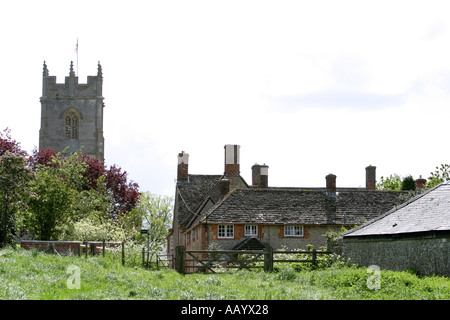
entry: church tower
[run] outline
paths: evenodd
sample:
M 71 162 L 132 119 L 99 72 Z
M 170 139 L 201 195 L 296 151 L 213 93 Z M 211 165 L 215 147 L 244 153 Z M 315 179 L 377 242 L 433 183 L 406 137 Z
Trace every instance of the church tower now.
M 87 76 L 87 84 L 79 84 L 73 68 L 73 63 L 71 61 L 69 75 L 65 77 L 65 83 L 56 83 L 56 76 L 50 76 L 44 60 L 43 73 L 43 84 L 42 97 L 40 98 L 41 106 L 41 126 L 39 134 L 39 148 L 52 149 L 60 153 L 68 147 L 68 152 L 76 152 L 82 147 L 84 152 L 104 162 L 103 112 L 104 104 L 102 93 L 102 69 L 99 62 L 96 76 Z

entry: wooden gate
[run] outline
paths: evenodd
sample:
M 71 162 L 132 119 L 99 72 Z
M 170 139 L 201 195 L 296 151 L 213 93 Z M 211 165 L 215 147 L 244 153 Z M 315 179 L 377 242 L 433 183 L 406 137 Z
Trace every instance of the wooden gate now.
M 231 269 L 240 269 L 263 268 L 266 270 L 272 270 L 273 266 L 271 249 L 267 249 L 263 251 L 255 250 L 192 250 L 186 251 L 183 246 L 176 247 L 175 264 L 175 269 L 180 273 L 185 274 L 201 272 L 204 273 L 220 273 L 225 272 Z
M 267 248 L 262 250 L 185 250 L 184 246 L 177 246 L 175 249 L 175 268 L 178 272 L 183 274 L 200 272 L 207 273 L 218 273 L 228 271 L 231 269 L 241 269 L 262 268 L 266 271 L 272 271 L 275 263 L 310 263 L 313 270 L 318 266 L 318 255 L 326 255 L 332 253 L 327 251 L 319 251 L 315 250 L 309 251 L 275 251 L 271 248 Z M 282 257 L 274 260 L 274 256 L 280 256 L 292 255 L 292 257 Z M 310 259 L 305 258 L 310 256 Z

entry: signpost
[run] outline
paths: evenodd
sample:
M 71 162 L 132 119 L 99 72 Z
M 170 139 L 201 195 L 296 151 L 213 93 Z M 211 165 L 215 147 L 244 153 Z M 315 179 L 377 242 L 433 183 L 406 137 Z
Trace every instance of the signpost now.
M 149 229 L 141 229 L 140 232 L 142 234 L 147 234 L 147 266 L 149 263 Z

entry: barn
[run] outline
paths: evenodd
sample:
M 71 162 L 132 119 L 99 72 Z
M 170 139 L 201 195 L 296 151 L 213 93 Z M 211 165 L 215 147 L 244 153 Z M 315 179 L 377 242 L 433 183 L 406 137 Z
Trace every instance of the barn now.
M 422 275 L 431 275 L 450 276 L 450 182 L 445 182 L 416 196 L 403 204 L 372 220 L 354 229 L 348 231 L 343 234 L 343 254 L 354 263 L 362 266 L 377 265 L 382 269 L 399 270 L 406 270 L 410 269 Z

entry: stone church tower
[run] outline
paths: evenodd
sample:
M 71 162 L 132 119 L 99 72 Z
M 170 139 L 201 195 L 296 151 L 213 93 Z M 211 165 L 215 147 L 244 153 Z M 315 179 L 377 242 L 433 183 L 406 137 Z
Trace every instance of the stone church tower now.
M 98 65 L 97 76 L 87 76 L 87 84 L 79 84 L 73 68 L 73 62 L 71 62 L 69 76 L 65 78 L 65 83 L 56 83 L 56 76 L 50 76 L 44 60 L 43 73 L 43 86 L 42 97 L 40 98 L 41 106 L 41 126 L 39 136 L 39 148 L 52 149 L 57 152 L 61 152 L 68 147 L 68 152 L 73 152 L 77 151 L 82 147 L 84 152 L 97 158 L 102 161 L 104 160 L 103 113 L 104 103 L 102 93 L 102 70 L 99 62 Z

